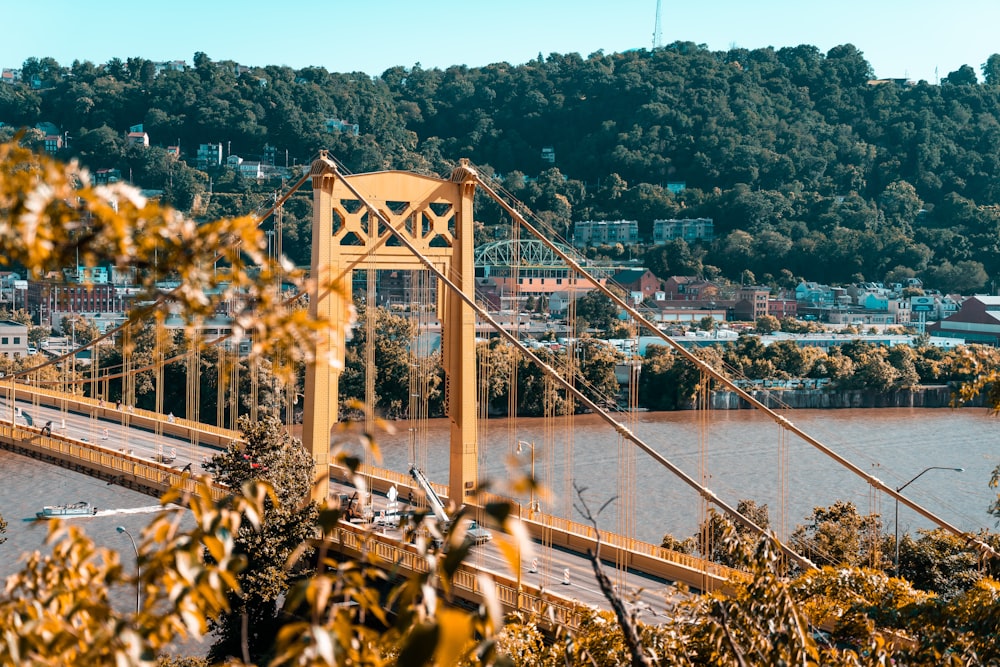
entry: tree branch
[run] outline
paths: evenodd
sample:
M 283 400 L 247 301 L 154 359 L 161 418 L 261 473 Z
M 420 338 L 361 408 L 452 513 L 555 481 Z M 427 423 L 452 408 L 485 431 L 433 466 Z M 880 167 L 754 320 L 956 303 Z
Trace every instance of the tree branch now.
M 599 555 L 601 543 L 600 534 L 595 517 L 591 512 L 583 496 L 584 488 L 580 488 L 574 481 L 574 488 L 580 503 L 575 509 L 594 527 L 596 538 L 595 552 L 587 551 L 587 555 L 592 564 L 596 580 L 603 594 L 610 604 L 616 616 L 623 633 L 624 639 L 632 657 L 632 667 L 653 667 L 643 649 L 637 630 L 622 600 L 616 592 L 610 580 L 604 572 Z M 609 505 L 613 498 L 603 504 L 598 514 Z

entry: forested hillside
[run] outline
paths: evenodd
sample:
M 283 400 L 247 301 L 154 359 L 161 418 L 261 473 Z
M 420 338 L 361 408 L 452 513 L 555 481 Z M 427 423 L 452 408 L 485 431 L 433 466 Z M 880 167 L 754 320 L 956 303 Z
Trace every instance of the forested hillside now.
M 0 84 L 0 133 L 52 122 L 69 140 L 60 157 L 77 157 L 92 169 L 117 167 L 143 187 L 164 189 L 167 201 L 188 208 L 212 181 L 214 214 L 248 212 L 277 185 L 248 183 L 224 169 L 208 175 L 193 169 L 197 145 L 212 142 L 248 159 L 258 159 L 267 144 L 275 150 L 277 164 L 304 165 L 324 147 L 355 172 L 394 168 L 445 174 L 461 156 L 503 178 L 504 186 L 566 237 L 574 220 L 634 218 L 646 234 L 658 217 L 714 217 L 718 239 L 707 249 L 678 242 L 650 251 L 645 260 L 661 272 L 739 277 L 749 270 L 758 281 L 786 287 L 801 279 L 839 282 L 920 276 L 929 287 L 968 292 L 987 287 L 1000 270 L 1000 55 L 949 74 L 939 83 L 870 82 L 873 71 L 861 52 L 847 44 L 823 54 L 813 46 L 719 51 L 680 41 L 660 49 L 586 56 L 552 54 L 518 66 L 501 63 L 479 68 L 393 68 L 374 78 L 360 73 L 331 73 L 319 68 L 242 68 L 198 53 L 184 71 L 157 71 L 153 63 L 139 58 L 62 66 L 47 57 L 22 64 L 22 82 L 36 76 L 40 86 Z M 292 210 L 286 249 L 296 260 L 308 255 L 307 211 Z M 127 145 L 125 132 L 139 122 L 152 139 L 149 150 Z M 333 118 L 359 125 L 359 133 L 326 131 L 326 120 Z M 163 147 L 180 144 L 186 164 L 174 162 Z M 499 214 L 483 206 L 478 217 L 488 225 L 500 222 Z M 542 148 L 553 148 L 555 163 L 542 161 Z M 678 195 L 667 190 L 667 182 L 687 184 Z

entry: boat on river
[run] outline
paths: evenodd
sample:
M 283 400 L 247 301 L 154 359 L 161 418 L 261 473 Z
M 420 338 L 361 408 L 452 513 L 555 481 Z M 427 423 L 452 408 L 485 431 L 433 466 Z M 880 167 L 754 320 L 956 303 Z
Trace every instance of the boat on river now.
M 42 511 L 35 514 L 39 519 L 69 516 L 76 516 L 96 514 L 97 509 L 88 502 L 81 501 L 76 503 L 44 506 Z

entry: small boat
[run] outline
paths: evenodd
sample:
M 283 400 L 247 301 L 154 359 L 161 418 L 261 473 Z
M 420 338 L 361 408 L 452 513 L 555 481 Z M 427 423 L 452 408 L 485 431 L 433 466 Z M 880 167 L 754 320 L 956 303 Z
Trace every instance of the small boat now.
M 91 506 L 87 501 L 81 501 L 76 503 L 61 505 L 44 506 L 42 511 L 35 514 L 39 518 L 50 518 L 66 516 L 75 516 L 96 514 L 97 508 Z

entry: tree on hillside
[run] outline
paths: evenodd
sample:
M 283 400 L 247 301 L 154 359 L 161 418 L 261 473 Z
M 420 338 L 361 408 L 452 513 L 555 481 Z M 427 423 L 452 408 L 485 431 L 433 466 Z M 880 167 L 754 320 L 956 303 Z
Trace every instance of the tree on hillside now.
M 638 396 L 639 404 L 651 410 L 675 410 L 688 408 L 706 382 L 710 382 L 694 364 L 665 346 L 652 344 L 647 347 L 642 372 L 639 376 Z M 691 352 L 715 368 L 722 368 L 722 356 L 716 347 L 700 347 Z
M 962 260 L 953 265 L 950 261 L 944 260 L 927 270 L 926 275 L 928 284 L 943 289 L 965 294 L 981 289 L 990 279 L 981 262 L 970 260 Z
M 982 71 L 984 78 L 984 84 L 991 86 L 1000 85 L 1000 54 L 995 53 L 990 55 L 982 66 Z
M 970 65 L 964 64 L 959 69 L 949 73 L 943 81 L 943 83 L 953 85 L 976 85 L 978 81 L 975 71 Z
M 624 362 L 624 355 L 620 352 L 601 340 L 592 338 L 583 338 L 576 343 L 576 350 L 579 357 L 579 371 L 585 382 L 580 388 L 588 398 L 605 407 L 616 405 L 620 388 L 615 371 L 617 365 Z

